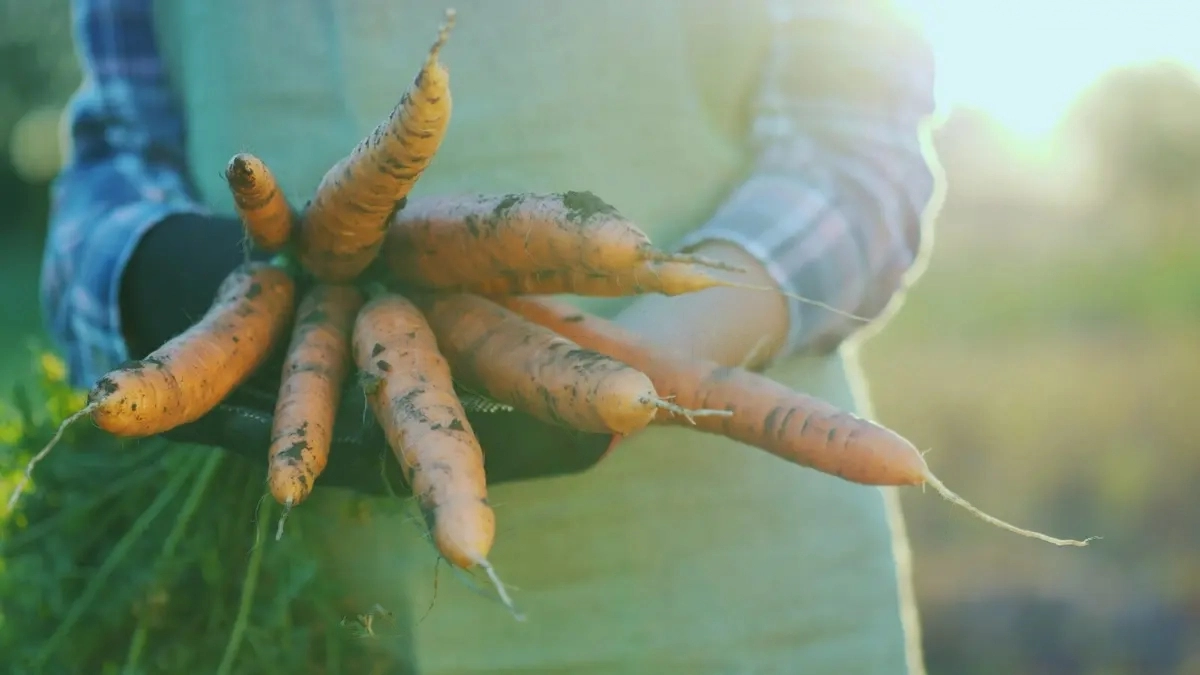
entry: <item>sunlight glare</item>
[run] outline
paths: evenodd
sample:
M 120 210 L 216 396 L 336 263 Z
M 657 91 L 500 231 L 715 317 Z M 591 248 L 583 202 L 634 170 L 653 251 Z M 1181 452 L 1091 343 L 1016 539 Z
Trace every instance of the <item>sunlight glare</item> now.
M 1051 3 L 1029 0 L 962 0 L 952 3 L 939 0 L 897 0 L 920 19 L 936 53 L 939 106 L 947 111 L 959 105 L 982 109 L 1027 143 L 1039 144 L 1048 140 L 1080 93 L 1111 67 L 1160 58 L 1173 58 L 1200 67 L 1200 47 L 1195 27 L 1200 19 L 1200 6 L 1186 0 L 1109 0 L 1105 1 L 1061 0 Z

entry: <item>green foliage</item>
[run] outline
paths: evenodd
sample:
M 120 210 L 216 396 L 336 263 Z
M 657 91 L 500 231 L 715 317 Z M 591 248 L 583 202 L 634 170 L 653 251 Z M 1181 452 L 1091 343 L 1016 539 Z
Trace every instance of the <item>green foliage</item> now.
M 122 442 L 83 422 L 68 429 L 59 445 L 35 468 L 32 483 L 11 514 L 0 515 L 0 650 L 11 673 L 234 673 L 359 672 L 339 656 L 353 639 L 316 582 L 316 567 L 301 545 L 302 525 L 293 521 L 280 542 L 272 537 L 278 509 L 263 489 L 263 469 L 209 448 L 173 445 L 157 439 Z M 61 421 L 84 404 L 84 394 L 65 385 L 63 363 L 49 354 L 37 357 L 37 386 L 31 391 L 18 387 L 0 417 L 0 496 L 6 500 L 31 455 L 45 444 Z

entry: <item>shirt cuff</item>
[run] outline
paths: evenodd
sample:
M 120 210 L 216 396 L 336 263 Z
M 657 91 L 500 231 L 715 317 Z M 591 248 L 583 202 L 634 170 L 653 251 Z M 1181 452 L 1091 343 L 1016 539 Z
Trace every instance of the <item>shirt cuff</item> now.
M 85 250 L 62 256 L 64 260 L 74 260 L 75 270 L 65 274 L 60 271 L 62 297 L 51 319 L 53 333 L 57 338 L 68 362 L 71 386 L 86 388 L 129 358 L 124 336 L 119 302 L 122 277 L 130 259 L 146 232 L 169 216 L 187 213 L 205 214 L 204 208 L 186 199 L 161 201 L 139 201 L 117 206 L 101 219 L 77 222 L 61 221 L 56 232 L 58 241 L 66 244 L 73 234 L 83 235 L 78 241 Z M 46 284 L 54 288 L 53 279 Z
M 833 189 L 816 174 L 800 181 L 794 175 L 760 174 L 751 177 L 737 189 L 708 221 L 681 239 L 676 247 L 684 253 L 707 241 L 723 241 L 739 246 L 761 263 L 776 285 L 786 293 L 833 306 L 841 311 L 852 312 L 862 289 L 861 284 L 846 284 L 846 279 L 834 271 L 836 265 L 843 264 L 847 249 L 839 240 L 852 235 L 831 194 Z M 811 351 L 826 346 L 816 344 L 819 334 L 830 325 L 830 320 L 843 318 L 826 308 L 788 297 L 789 328 L 786 342 L 774 357 L 773 362 L 802 351 Z M 854 260 L 844 269 L 858 268 L 861 262 Z

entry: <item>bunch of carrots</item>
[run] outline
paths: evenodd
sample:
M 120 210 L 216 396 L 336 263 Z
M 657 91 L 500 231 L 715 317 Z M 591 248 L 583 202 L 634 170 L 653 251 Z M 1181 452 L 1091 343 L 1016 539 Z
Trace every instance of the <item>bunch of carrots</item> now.
M 408 195 L 437 152 L 448 127 L 452 107 L 448 73 L 438 58 L 456 17 L 451 9 L 420 71 L 390 115 L 327 172 L 302 212 L 294 211 L 265 162 L 245 152 L 232 157 L 224 173 L 252 244 L 276 255 L 271 262 L 248 262 L 229 274 L 204 317 L 150 355 L 109 372 L 92 387 L 85 406 L 63 424 L 86 417 L 111 434 L 128 438 L 155 435 L 201 418 L 247 379 L 278 345 L 288 342 L 270 446 L 264 449 L 271 495 L 288 510 L 307 499 L 328 461 L 336 409 L 348 378 L 356 376 L 431 530 L 434 546 L 452 565 L 485 569 L 505 603 L 512 605 L 488 559 L 495 535 L 495 516 L 488 502 L 482 449 L 469 423 L 456 383 L 547 422 L 589 432 L 626 436 L 653 424 L 685 425 L 754 446 L 786 460 L 864 485 L 927 486 L 993 524 L 1059 545 L 1085 545 L 1087 541 L 1057 539 L 1011 526 L 976 509 L 942 485 L 912 444 L 893 431 L 743 368 L 725 367 L 647 345 L 615 325 L 547 295 L 624 296 L 641 293 L 681 294 L 737 284 L 708 271 L 726 266 L 700 257 L 663 252 L 634 224 L 592 193 L 443 196 L 409 200 Z M 302 299 L 294 297 L 301 274 L 315 281 Z M 57 439 L 30 461 L 25 478 Z M 385 269 L 381 283 L 367 268 Z

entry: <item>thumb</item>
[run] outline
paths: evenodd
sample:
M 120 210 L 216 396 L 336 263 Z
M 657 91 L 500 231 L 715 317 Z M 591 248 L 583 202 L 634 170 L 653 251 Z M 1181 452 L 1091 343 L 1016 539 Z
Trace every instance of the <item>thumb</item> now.
M 238 405 L 220 404 L 199 420 L 177 427 L 163 434 L 163 437 L 174 442 L 195 444 L 223 448 L 252 460 L 263 457 L 271 436 L 272 418 L 270 414 L 257 409 Z

